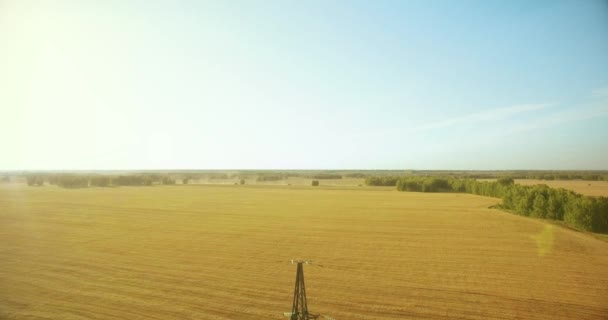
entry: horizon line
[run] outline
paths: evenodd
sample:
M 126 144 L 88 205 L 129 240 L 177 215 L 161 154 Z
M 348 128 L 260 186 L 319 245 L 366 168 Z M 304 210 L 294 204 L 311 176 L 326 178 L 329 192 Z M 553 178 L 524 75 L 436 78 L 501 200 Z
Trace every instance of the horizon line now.
M 340 168 L 325 168 L 321 169 L 317 168 L 298 169 L 292 168 L 274 168 L 270 169 L 266 168 L 261 169 L 257 168 L 224 168 L 220 169 L 204 168 L 174 169 L 164 168 L 157 168 L 153 169 L 6 169 L 0 169 L 0 172 L 4 173 L 11 172 L 80 172 L 103 171 L 172 171 L 458 171 L 481 172 L 510 171 L 584 171 L 591 172 L 604 171 L 608 172 L 608 169 L 557 169 L 553 168 L 547 169 L 462 169 L 428 169 L 400 168 L 384 169 Z

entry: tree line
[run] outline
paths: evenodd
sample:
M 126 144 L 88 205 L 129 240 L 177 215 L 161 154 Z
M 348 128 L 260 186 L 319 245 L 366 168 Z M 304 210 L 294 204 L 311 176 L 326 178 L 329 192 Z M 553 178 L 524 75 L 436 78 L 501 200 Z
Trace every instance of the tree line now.
M 106 175 L 61 174 L 52 174 L 50 175 L 27 175 L 26 179 L 28 186 L 41 186 L 46 182 L 51 185 L 54 185 L 65 188 L 105 187 L 118 186 L 150 186 L 155 184 L 170 185 L 176 184 L 176 180 L 168 175 L 149 174 L 131 175 L 118 175 L 114 176 Z M 181 181 L 187 183 L 187 178 Z
M 268 181 L 277 181 L 282 180 L 287 178 L 286 176 L 282 175 L 261 175 L 256 178 L 256 181 L 261 181 L 259 182 Z
M 482 182 L 472 179 L 425 177 L 402 177 L 396 182 L 397 190 L 402 191 L 427 192 L 453 192 L 466 193 L 499 198 L 503 199 L 500 208 L 525 216 L 562 221 L 569 226 L 581 230 L 604 233 L 608 233 L 608 197 L 596 197 L 586 196 L 561 188 L 557 189 L 542 185 L 526 186 L 515 184 L 512 178 L 505 177 L 491 182 Z
M 290 177 L 298 177 L 309 178 L 317 180 L 328 179 L 341 179 L 344 177 L 340 174 L 326 173 L 321 173 L 309 175 L 301 174 L 287 174 L 283 173 L 271 174 L 266 173 L 262 174 L 259 174 L 256 179 L 258 181 L 273 181 L 282 180 L 286 179 Z
M 29 175 L 27 176 L 26 177 L 26 181 L 28 186 L 41 186 L 44 184 L 44 180 L 43 177 L 39 176 Z
M 342 175 L 340 174 L 324 173 L 320 173 L 318 174 L 317 174 L 310 176 L 310 178 L 315 179 L 342 179 Z
M 365 180 L 365 184 L 369 186 L 396 186 L 396 185 L 400 178 L 399 176 L 368 176 Z
M 608 171 L 558 171 L 536 170 L 497 171 L 454 171 L 440 170 L 436 171 L 432 170 L 421 170 L 419 171 L 412 171 L 405 175 L 408 176 L 426 177 L 431 176 L 442 178 L 443 177 L 448 177 L 468 179 L 496 179 L 504 177 L 509 177 L 515 179 L 559 180 L 574 180 L 597 181 L 603 180 L 608 181 Z

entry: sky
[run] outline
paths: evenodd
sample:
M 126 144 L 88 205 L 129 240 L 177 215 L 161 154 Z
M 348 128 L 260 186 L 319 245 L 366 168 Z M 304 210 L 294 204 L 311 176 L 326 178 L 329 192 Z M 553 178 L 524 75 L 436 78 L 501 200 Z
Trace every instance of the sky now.
M 608 169 L 608 1 L 261 1 L 0 1 L 0 170 L 233 169 L 445 169 L 488 170 L 538 169 Z

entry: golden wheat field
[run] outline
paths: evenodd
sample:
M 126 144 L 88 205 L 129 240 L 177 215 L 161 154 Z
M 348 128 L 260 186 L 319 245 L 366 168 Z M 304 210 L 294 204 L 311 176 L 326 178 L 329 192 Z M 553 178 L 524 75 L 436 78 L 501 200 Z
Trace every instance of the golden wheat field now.
M 9 185 L 0 187 L 0 319 L 285 319 L 282 313 L 290 310 L 296 267 L 288 262 L 292 257 L 315 260 L 304 269 L 310 311 L 342 319 L 608 319 L 608 243 L 582 233 L 488 208 L 497 203 L 497 199 L 461 194 L 405 193 L 383 189 L 326 187 L 250 186 L 173 186 L 70 189 Z

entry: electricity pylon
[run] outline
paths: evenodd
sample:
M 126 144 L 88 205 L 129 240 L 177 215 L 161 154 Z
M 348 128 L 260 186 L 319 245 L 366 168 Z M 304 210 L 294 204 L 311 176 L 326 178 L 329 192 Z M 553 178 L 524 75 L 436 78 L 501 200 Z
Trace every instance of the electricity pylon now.
M 308 264 L 312 261 L 306 260 L 291 260 L 292 264 L 297 262 L 297 270 L 293 301 L 292 309 L 291 313 L 286 313 L 285 316 L 290 316 L 290 320 L 302 320 L 317 319 L 319 315 L 310 314 L 308 311 L 303 269 L 303 264 Z
M 292 264 L 297 263 L 297 270 L 293 301 L 292 310 L 291 312 L 285 312 L 283 316 L 290 317 L 290 320 L 303 320 L 318 319 L 320 316 L 327 320 L 336 320 L 330 316 L 317 314 L 312 314 L 308 312 L 306 293 L 305 285 L 304 280 L 303 265 L 312 263 L 312 260 L 293 260 L 292 258 L 291 262 Z

